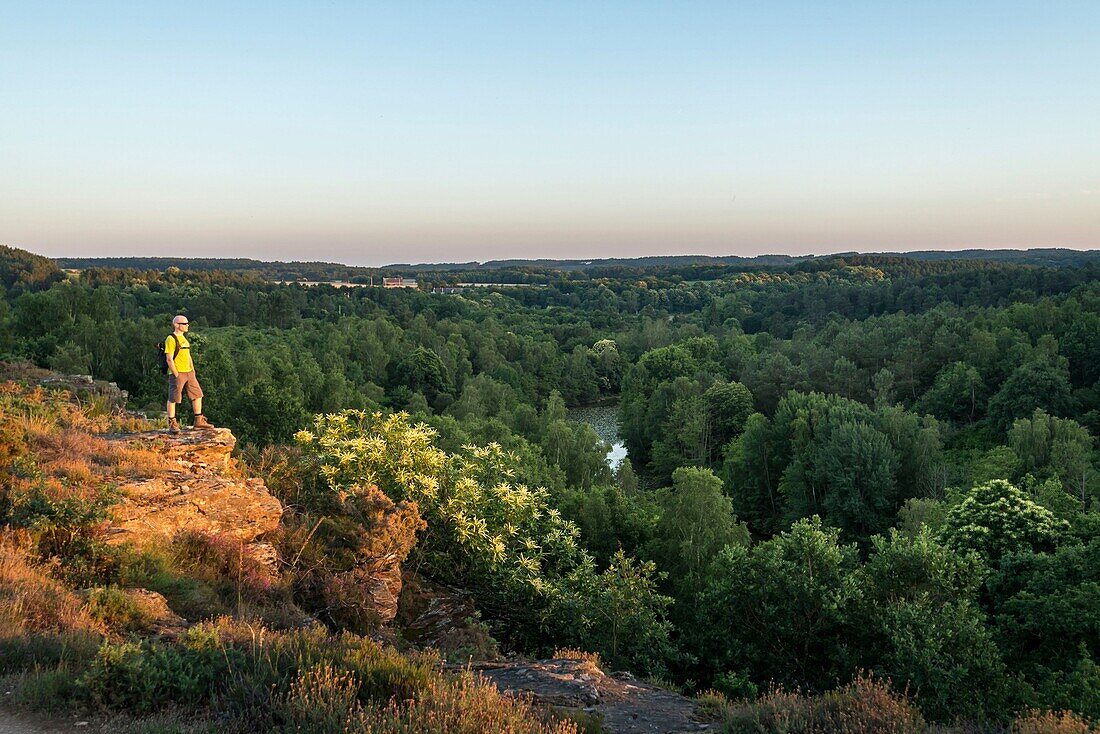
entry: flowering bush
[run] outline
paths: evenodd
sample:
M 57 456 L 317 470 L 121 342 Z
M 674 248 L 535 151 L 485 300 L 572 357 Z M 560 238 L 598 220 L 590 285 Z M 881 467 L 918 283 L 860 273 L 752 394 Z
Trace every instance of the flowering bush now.
M 656 571 L 651 564 L 632 564 L 625 559 L 603 574 L 597 574 L 591 556 L 578 544 L 579 529 L 551 506 L 546 490 L 513 483 L 518 458 L 495 444 L 465 447 L 451 455 L 435 447 L 436 431 L 424 424 L 412 425 L 406 413 L 388 415 L 352 410 L 316 417 L 313 428 L 295 435 L 307 466 L 320 478 L 327 490 L 342 500 L 365 486 L 376 486 L 395 502 L 413 501 L 428 526 L 414 552 L 423 569 L 438 580 L 472 589 L 488 618 L 507 621 L 507 631 L 516 643 L 529 648 L 570 641 L 607 652 L 620 663 L 633 662 L 657 668 L 653 653 L 668 645 L 664 612 L 670 600 L 655 593 L 651 580 Z M 634 651 L 622 648 L 622 640 L 646 640 L 658 642 L 643 651 L 645 661 L 633 659 Z M 635 612 L 625 618 L 601 607 L 601 599 Z M 623 580 L 622 568 L 628 568 L 629 583 Z M 638 592 L 625 602 L 622 595 Z M 623 629 L 632 624 L 639 629 Z

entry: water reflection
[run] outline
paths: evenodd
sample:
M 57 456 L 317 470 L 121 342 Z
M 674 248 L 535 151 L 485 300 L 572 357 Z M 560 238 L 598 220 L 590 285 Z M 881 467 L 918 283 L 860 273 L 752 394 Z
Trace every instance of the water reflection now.
M 606 457 L 606 461 L 613 470 L 617 469 L 627 455 L 626 447 L 619 434 L 619 404 L 604 405 L 589 406 L 570 409 L 567 416 L 569 420 L 587 423 L 592 426 L 601 439 L 612 446 Z

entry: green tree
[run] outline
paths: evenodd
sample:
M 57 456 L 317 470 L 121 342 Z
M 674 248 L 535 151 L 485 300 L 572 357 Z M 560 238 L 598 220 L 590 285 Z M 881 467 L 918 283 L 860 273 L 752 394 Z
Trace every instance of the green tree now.
M 572 598 L 575 618 L 584 622 L 578 643 L 583 649 L 598 650 L 603 661 L 613 668 L 624 668 L 651 675 L 664 673 L 668 660 L 676 654 L 668 638 L 672 629 L 665 612 L 673 599 L 660 594 L 657 588 L 658 573 L 654 563 L 635 560 L 620 550 L 614 554 L 606 571 L 593 579 L 595 583 L 586 583 L 575 589 Z
M 872 542 L 873 551 L 859 573 L 862 587 L 860 619 L 861 663 L 913 694 L 926 715 L 944 722 L 958 716 L 976 720 L 1005 715 L 1009 702 L 1006 687 L 1006 668 L 977 604 L 977 591 L 985 574 L 981 563 L 973 556 L 961 556 L 936 541 L 931 531 L 925 527 L 909 537 L 892 531 L 888 537 L 876 536 Z
M 960 422 L 973 423 L 980 417 L 985 401 L 985 382 L 976 368 L 964 362 L 956 362 L 944 367 L 937 375 L 932 386 L 923 396 L 921 404 L 924 409 L 940 417 Z
M 452 398 L 453 385 L 451 379 L 441 358 L 435 351 L 422 347 L 417 347 L 403 358 L 396 366 L 393 377 L 394 383 L 405 386 L 411 391 L 421 393 L 436 411 L 440 411 L 448 405 Z
M 947 545 L 962 553 L 973 552 L 994 566 L 1008 553 L 1053 550 L 1059 540 L 1069 529 L 1068 523 L 1057 519 L 1051 512 L 1030 499 L 1019 489 L 1005 480 L 994 480 L 971 489 L 962 501 L 948 512 L 941 537 Z
M 733 513 L 731 500 L 723 494 L 722 482 L 708 468 L 682 467 L 673 472 L 673 486 L 659 493 L 660 518 L 654 530 L 648 553 L 669 576 L 669 588 L 676 599 L 690 608 L 705 578 L 705 571 L 717 554 L 728 545 L 748 546 L 750 542 L 749 532 Z
M 1051 416 L 1041 409 L 1036 409 L 1030 418 L 1022 418 L 1015 421 L 1008 435 L 1009 443 L 1019 459 L 1022 470 L 1042 478 L 1055 476 L 1078 498 L 1082 510 L 1087 509 L 1089 499 L 1096 494 L 1096 474 L 1093 463 L 1093 438 L 1086 429 L 1075 421 Z
M 1100 538 L 1094 535 L 1086 542 L 1066 543 L 1051 553 L 1022 552 L 1006 557 L 987 582 L 994 626 L 999 642 L 1012 669 L 1019 671 L 1039 688 L 1051 688 L 1059 673 L 1067 685 L 1076 672 L 1078 676 L 1100 657 Z M 1081 691 L 1076 700 L 1064 700 L 1058 703 L 1095 717 L 1097 700 L 1093 694 L 1091 711 L 1078 707 L 1087 698 Z M 1053 691 L 1047 690 L 1043 704 L 1055 704 Z M 1068 692 L 1068 685 L 1061 689 Z
M 753 396 L 744 385 L 738 382 L 717 381 L 707 388 L 702 397 L 703 406 L 707 417 L 709 434 L 707 442 L 708 448 L 708 463 L 712 463 L 716 453 L 741 434 L 748 418 L 753 412 Z
M 762 685 L 773 681 L 791 687 L 831 688 L 850 673 L 851 612 L 859 597 L 856 546 L 839 544 L 839 530 L 824 527 L 818 517 L 797 522 L 788 531 L 753 547 L 730 545 L 718 554 L 700 598 L 700 615 L 710 623 L 694 631 L 692 649 L 713 673 L 746 669 L 754 681 Z
M 1006 432 L 1016 419 L 1031 415 L 1037 409 L 1042 409 L 1046 412 L 1058 416 L 1069 415 L 1074 403 L 1068 373 L 1065 366 L 1048 359 L 1033 359 L 1018 367 L 990 400 L 988 412 L 990 419 L 998 430 Z

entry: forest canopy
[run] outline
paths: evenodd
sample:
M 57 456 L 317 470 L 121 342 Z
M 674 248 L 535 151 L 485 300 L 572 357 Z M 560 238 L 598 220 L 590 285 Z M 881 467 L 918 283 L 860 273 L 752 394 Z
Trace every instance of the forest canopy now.
M 267 449 L 295 457 L 302 518 L 330 517 L 331 552 L 339 558 L 338 527 L 368 546 L 354 514 L 373 485 L 392 503 L 414 503 L 402 541 L 422 574 L 471 593 L 490 633 L 508 650 L 542 655 L 565 643 L 598 651 L 614 664 L 690 687 L 749 697 L 775 683 L 813 693 L 847 683 L 868 670 L 911 694 L 929 720 L 1005 721 L 1028 708 L 1070 709 L 1100 719 L 1100 494 L 1100 254 L 1056 250 L 785 257 L 503 262 L 365 269 L 322 263 L 140 259 L 54 261 L 12 248 L 0 249 L 0 358 L 116 382 L 134 409 L 160 416 L 166 388 L 156 352 L 176 313 L 186 314 L 210 420 L 233 430 L 252 457 Z M 606 462 L 607 444 L 590 425 L 569 419 L 570 407 L 618 404 L 619 432 L 629 458 L 615 469 Z M 381 273 L 416 277 L 417 290 L 370 286 Z M 328 593 L 318 584 L 299 600 L 304 606 Z M 30 523 L 3 506 L 0 524 Z M 284 281 L 349 280 L 360 288 Z M 329 615 L 327 625 L 350 628 L 361 622 Z

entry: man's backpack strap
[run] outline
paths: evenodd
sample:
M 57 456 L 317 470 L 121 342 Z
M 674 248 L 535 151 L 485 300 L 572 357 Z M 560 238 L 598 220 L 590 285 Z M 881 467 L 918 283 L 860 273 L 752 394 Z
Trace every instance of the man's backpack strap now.
M 178 337 L 174 333 L 169 335 L 173 340 L 175 344 L 175 350 L 172 357 L 174 361 L 177 356 L 180 350 L 180 346 Z

